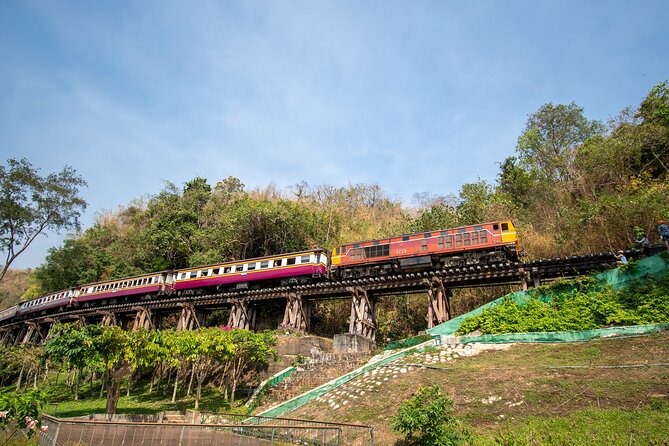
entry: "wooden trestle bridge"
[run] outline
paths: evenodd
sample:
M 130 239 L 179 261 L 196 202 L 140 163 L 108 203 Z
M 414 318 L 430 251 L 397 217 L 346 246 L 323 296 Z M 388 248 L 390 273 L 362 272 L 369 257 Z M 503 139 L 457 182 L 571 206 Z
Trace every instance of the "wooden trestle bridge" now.
M 451 289 L 460 288 L 514 284 L 526 289 L 557 278 L 568 278 L 606 269 L 615 265 L 615 258 L 610 252 L 579 256 L 564 257 L 513 263 L 456 267 L 420 272 L 335 281 L 324 281 L 305 285 L 283 286 L 205 294 L 169 293 L 149 294 L 131 299 L 115 298 L 92 301 L 14 317 L 0 326 L 0 344 L 5 345 L 39 344 L 48 338 L 51 327 L 57 322 L 69 322 L 78 320 L 84 323 L 100 323 L 107 326 L 118 325 L 125 329 L 154 329 L 161 326 L 161 317 L 177 314 L 177 329 L 189 330 L 203 326 L 207 312 L 226 306 L 230 308 L 228 326 L 249 329 L 255 329 L 256 316 L 267 304 L 279 302 L 285 303 L 284 318 L 278 328 L 303 333 L 310 332 L 310 308 L 312 302 L 330 299 L 352 299 L 348 334 L 360 336 L 373 342 L 376 334 L 376 302 L 378 297 L 402 293 L 426 292 L 427 298 L 427 315 L 428 329 L 451 319 Z M 634 257 L 636 252 L 628 252 Z

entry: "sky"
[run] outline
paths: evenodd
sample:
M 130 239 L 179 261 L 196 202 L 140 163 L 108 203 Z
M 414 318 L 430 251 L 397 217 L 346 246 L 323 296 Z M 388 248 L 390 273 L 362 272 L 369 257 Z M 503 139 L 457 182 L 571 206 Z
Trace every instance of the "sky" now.
M 546 103 L 580 104 L 588 118 L 606 121 L 628 106 L 638 106 L 653 85 L 669 78 L 667 25 L 669 9 L 664 1 L 551 0 L 327 1 L 232 1 L 129 1 L 3 0 L 0 4 L 0 162 L 25 157 L 44 174 L 72 165 L 89 183 L 81 194 L 89 204 L 81 223 L 90 228 L 97 215 L 159 192 L 167 181 L 180 185 L 200 175 L 212 183 L 233 175 L 251 189 L 273 184 L 282 191 L 303 180 L 312 185 L 378 184 L 392 197 L 408 204 L 415 193 L 456 194 L 463 183 L 481 180 L 494 182 L 501 161 L 512 154 L 529 115 Z M 37 267 L 50 247 L 60 245 L 67 234 L 49 234 L 39 239 L 12 265 L 16 268 Z

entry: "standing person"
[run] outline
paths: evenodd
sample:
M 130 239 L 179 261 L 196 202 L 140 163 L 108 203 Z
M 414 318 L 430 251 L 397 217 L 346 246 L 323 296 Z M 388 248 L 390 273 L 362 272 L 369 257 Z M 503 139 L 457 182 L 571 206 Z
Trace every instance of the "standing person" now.
M 667 248 L 668 253 L 669 251 L 669 227 L 665 222 L 664 220 L 659 220 L 658 223 L 658 231 L 662 240 L 663 240 Z
M 637 244 L 641 245 L 643 252 L 646 257 L 650 256 L 650 243 L 648 239 L 646 234 L 641 234 L 639 239 L 635 240 Z

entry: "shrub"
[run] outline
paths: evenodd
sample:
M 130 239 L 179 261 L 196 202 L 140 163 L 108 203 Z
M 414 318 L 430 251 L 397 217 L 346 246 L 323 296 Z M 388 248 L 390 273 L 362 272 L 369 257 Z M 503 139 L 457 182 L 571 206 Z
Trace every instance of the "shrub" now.
M 417 393 L 413 398 L 402 403 L 396 416 L 392 418 L 391 422 L 393 431 L 407 435 L 407 440 L 416 445 L 445 446 L 453 446 L 462 444 L 467 441 L 471 441 L 471 435 L 452 414 L 453 410 L 453 401 L 436 385 L 429 387 L 420 386 Z M 414 438 L 414 434 L 418 435 Z

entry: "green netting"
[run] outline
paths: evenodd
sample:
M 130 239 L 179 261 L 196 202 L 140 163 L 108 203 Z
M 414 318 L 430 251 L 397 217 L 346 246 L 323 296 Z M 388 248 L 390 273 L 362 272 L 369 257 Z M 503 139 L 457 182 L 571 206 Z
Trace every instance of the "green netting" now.
M 419 335 L 414 337 L 403 339 L 389 343 L 384 350 L 392 350 L 411 347 L 425 342 L 430 340 L 433 336 L 425 334 Z
M 465 336 L 459 339 L 461 343 L 505 343 L 530 342 L 534 343 L 543 342 L 573 342 L 584 341 L 596 338 L 601 338 L 617 336 L 629 336 L 646 334 L 669 329 L 669 323 L 665 324 L 642 325 L 623 327 L 612 327 L 599 329 L 565 332 L 553 332 L 519 333 L 503 334 L 472 336 Z
M 637 333 L 643 333 L 655 331 L 666 324 L 656 324 L 647 326 L 625 327 L 617 327 L 595 330 L 586 330 L 577 332 L 543 333 L 529 333 L 494 335 L 474 336 L 463 337 L 461 342 L 552 342 L 586 340 L 595 337 L 624 334 L 629 330 L 638 330 Z M 622 289 L 641 279 L 648 278 L 661 278 L 669 269 L 666 255 L 657 255 L 642 259 L 628 266 L 617 268 L 597 274 L 593 277 L 600 285 L 609 285 L 615 289 Z M 453 336 L 465 319 L 480 314 L 487 308 L 496 306 L 509 296 L 518 302 L 522 302 L 530 298 L 536 298 L 546 301 L 550 300 L 556 294 L 573 292 L 575 288 L 566 282 L 563 286 L 544 287 L 511 293 L 494 300 L 470 312 L 452 319 L 427 331 L 430 335 Z M 533 337 L 537 341 L 532 341 Z

